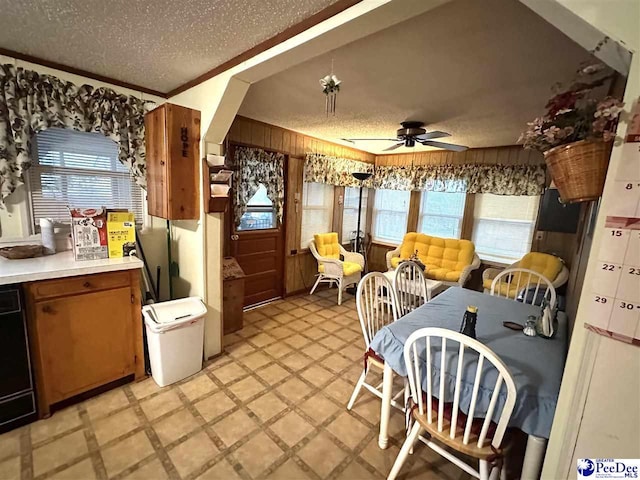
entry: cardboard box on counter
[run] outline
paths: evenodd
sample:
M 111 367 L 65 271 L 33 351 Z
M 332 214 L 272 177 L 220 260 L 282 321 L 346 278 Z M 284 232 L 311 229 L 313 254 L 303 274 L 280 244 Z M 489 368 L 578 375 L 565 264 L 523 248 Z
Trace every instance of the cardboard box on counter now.
M 135 250 L 136 243 L 135 222 L 135 216 L 133 213 L 120 211 L 108 211 L 107 217 L 108 253 L 109 258 L 121 258 L 129 255 L 131 251 Z
M 74 256 L 75 260 L 91 260 L 108 258 L 107 225 L 107 217 L 105 208 L 70 208 L 72 240 Z

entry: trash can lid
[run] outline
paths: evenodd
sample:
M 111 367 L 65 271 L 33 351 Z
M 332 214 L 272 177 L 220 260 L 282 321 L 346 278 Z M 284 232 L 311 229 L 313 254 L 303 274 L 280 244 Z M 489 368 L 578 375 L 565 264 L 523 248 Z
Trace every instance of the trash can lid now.
M 192 321 L 193 320 L 202 317 L 206 314 L 206 307 L 199 297 L 189 297 L 186 298 L 146 305 L 142 309 L 145 319 L 145 323 L 156 328 L 171 327 Z

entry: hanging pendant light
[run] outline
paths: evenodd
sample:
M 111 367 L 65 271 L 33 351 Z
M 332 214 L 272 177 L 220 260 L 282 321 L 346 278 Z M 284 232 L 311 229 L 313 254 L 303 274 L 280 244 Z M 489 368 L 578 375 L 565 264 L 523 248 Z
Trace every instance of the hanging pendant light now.
M 340 89 L 341 81 L 334 75 L 333 70 L 333 61 L 332 59 L 331 73 L 320 79 L 320 83 L 323 89 L 323 93 L 326 95 L 325 102 L 325 108 L 326 114 L 328 117 L 330 113 L 335 116 L 336 104 L 337 95 Z

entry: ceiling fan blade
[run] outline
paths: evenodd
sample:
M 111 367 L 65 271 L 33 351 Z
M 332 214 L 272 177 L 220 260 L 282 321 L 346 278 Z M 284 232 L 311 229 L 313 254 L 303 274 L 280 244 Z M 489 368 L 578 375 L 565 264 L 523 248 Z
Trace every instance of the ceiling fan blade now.
M 430 146 L 447 150 L 458 152 L 465 151 L 470 147 L 459 145 L 451 144 L 435 141 L 426 140 L 424 141 L 420 141 L 420 143 L 426 146 Z
M 342 138 L 340 139 L 348 142 L 353 143 L 356 141 L 398 141 L 397 137 L 392 139 L 388 138 L 351 138 L 353 139 L 347 138 Z
M 394 150 L 400 147 L 405 145 L 404 141 L 402 142 L 400 142 L 385 149 L 382 150 L 384 151 L 389 151 Z
M 449 133 L 440 131 L 431 131 L 421 135 L 418 135 L 416 138 L 419 140 L 427 140 L 446 137 L 452 136 Z

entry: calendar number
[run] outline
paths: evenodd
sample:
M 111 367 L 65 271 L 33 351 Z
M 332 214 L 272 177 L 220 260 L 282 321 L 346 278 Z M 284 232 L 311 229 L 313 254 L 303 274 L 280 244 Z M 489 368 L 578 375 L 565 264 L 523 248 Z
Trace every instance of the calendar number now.
M 632 275 L 636 275 L 640 276 L 640 268 L 629 268 L 629 269 L 628 273 Z
M 609 264 L 603 264 L 602 269 L 602 270 L 609 271 L 614 271 L 615 267 L 615 265 Z
M 597 296 L 596 295 L 595 300 L 598 303 L 605 304 L 607 303 L 607 299 L 605 297 Z
M 620 237 L 622 236 L 622 230 L 615 230 L 611 231 L 611 236 Z
M 638 308 L 634 304 L 622 301 L 619 306 L 620 308 L 628 310 L 632 310 L 636 308 Z
M 627 183 L 625 187 L 626 190 L 631 190 L 633 188 L 633 184 L 631 183 Z

